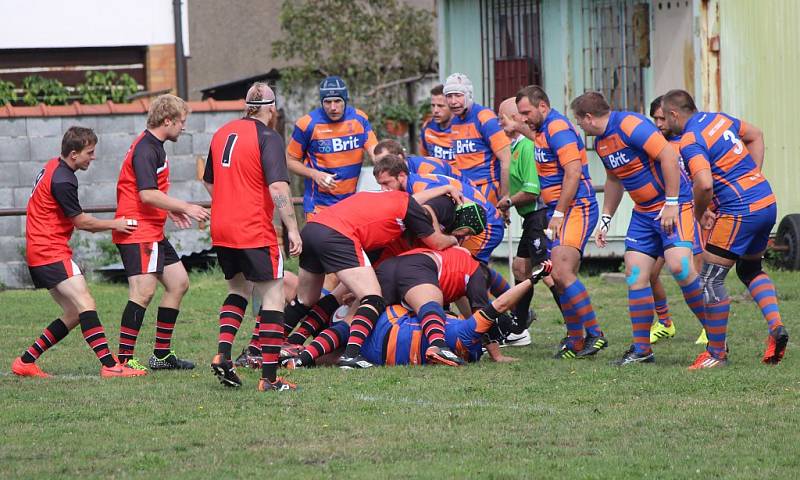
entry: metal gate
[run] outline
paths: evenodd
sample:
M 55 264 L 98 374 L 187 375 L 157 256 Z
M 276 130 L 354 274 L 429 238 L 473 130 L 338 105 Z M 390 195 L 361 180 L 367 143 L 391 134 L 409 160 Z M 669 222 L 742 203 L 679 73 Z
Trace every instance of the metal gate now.
M 483 82 L 484 88 L 483 97 L 488 105 L 493 105 L 495 110 L 504 99 L 515 95 L 522 86 L 533 84 L 541 84 L 541 53 L 540 4 L 539 0 L 480 0 L 481 20 L 481 31 L 483 50 Z

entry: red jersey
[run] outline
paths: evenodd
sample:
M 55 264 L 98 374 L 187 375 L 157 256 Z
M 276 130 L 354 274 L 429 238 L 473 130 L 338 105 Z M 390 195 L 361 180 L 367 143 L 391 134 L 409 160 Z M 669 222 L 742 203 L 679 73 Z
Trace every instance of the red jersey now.
M 112 230 L 112 241 L 117 244 L 145 243 L 161 241 L 164 237 L 164 227 L 168 211 L 143 204 L 139 196 L 140 190 L 157 189 L 166 194 L 169 188 L 169 164 L 162 142 L 146 129 L 132 144 L 123 161 L 117 185 L 117 207 L 115 218 L 124 217 L 138 220 L 138 226 L 130 235 Z
M 27 207 L 26 230 L 26 254 L 28 265 L 32 267 L 45 265 L 73 257 L 72 251 L 68 244 L 74 230 L 72 218 L 82 213 L 77 194 L 78 184 L 73 170 L 59 157 L 50 160 L 37 175 Z
M 407 229 L 419 237 L 426 237 L 434 233 L 431 221 L 426 217 L 423 209 L 407 192 L 397 191 L 383 191 L 379 192 L 359 192 L 321 211 L 309 221 L 322 224 L 358 242 L 365 251 L 373 250 L 387 246 Z
M 277 235 L 273 224 L 274 206 L 268 186 L 273 182 L 289 182 L 283 140 L 279 134 L 257 119 L 245 118 L 229 122 L 220 128 L 212 138 L 203 180 L 213 185 L 211 233 L 212 245 L 240 249 L 277 245 Z
M 409 255 L 423 253 L 431 255 L 435 258 L 439 272 L 438 277 L 440 288 L 443 294 L 443 303 L 449 303 L 453 302 L 467 294 L 467 285 L 471 277 L 481 265 L 466 248 L 455 246 L 441 251 L 424 248 L 418 248 L 403 253 L 400 255 Z

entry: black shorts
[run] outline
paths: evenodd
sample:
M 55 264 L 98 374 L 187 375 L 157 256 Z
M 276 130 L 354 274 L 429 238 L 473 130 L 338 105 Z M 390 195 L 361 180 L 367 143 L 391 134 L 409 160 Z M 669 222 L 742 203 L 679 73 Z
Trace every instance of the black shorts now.
M 334 273 L 342 270 L 370 265 L 369 259 L 361 247 L 360 243 L 346 237 L 337 231 L 320 223 L 308 222 L 301 231 L 301 236 L 303 248 L 299 261 L 300 267 L 309 272 L 319 274 L 326 273 Z
M 522 230 L 523 230 L 516 256 L 522 258 L 530 259 L 532 264 L 536 265 L 544 261 L 548 258 L 548 240 L 545 234 L 545 230 L 548 224 L 547 217 L 547 209 L 543 208 L 527 215 L 523 217 Z
M 29 267 L 29 271 L 34 285 L 37 289 L 41 288 L 52 289 L 65 280 L 73 276 L 82 274 L 77 264 L 70 258 L 40 266 Z
M 168 240 L 165 238 L 158 242 L 123 244 L 116 244 L 120 253 L 126 276 L 132 276 L 149 273 L 162 274 L 165 266 L 179 262 L 180 260 L 175 250 Z
M 226 281 L 231 279 L 241 272 L 246 280 L 254 282 L 260 282 L 283 278 L 283 260 L 279 246 L 255 248 L 239 249 L 227 247 L 215 246 L 214 249 L 217 255 L 218 262 L 224 274 Z
M 438 274 L 438 269 L 435 261 L 424 253 L 408 255 L 402 255 L 385 260 L 376 268 L 376 276 L 381 287 L 383 297 L 387 304 L 400 304 L 409 290 L 416 286 L 424 284 L 431 284 L 439 287 Z

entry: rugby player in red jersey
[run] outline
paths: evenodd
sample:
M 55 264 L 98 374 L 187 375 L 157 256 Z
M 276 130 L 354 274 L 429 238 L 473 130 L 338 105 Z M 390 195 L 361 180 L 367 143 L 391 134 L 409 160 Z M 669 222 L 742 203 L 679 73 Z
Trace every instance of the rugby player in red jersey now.
M 368 368 L 372 366 L 359 355 L 361 346 L 385 306 L 378 281 L 365 252 L 379 249 L 387 246 L 407 230 L 429 247 L 438 250 L 458 244 L 456 238 L 436 231 L 420 205 L 406 192 L 388 191 L 384 192 L 359 192 L 319 212 L 306 224 L 301 233 L 303 248 L 300 258 L 298 297 L 286 308 L 286 323 L 296 324 L 319 299 L 325 274 L 336 273 L 341 283 L 353 293 L 359 306 L 353 319 L 350 336 L 345 352 L 338 363 L 341 368 Z
M 94 160 L 97 137 L 91 129 L 80 127 L 70 127 L 62 138 L 61 156 L 51 159 L 37 175 L 27 208 L 26 233 L 26 255 L 32 280 L 36 288 L 46 288 L 62 310 L 62 315 L 45 328 L 41 335 L 12 365 L 12 372 L 18 376 L 49 377 L 34 363 L 44 352 L 67 336 L 71 329 L 80 324 L 84 338 L 102 364 L 100 373 L 101 377 L 125 377 L 146 375 L 144 371 L 133 369 L 119 363 L 109 349 L 104 331 L 97 314 L 95 302 L 80 270 L 72 258 L 72 252 L 68 243 L 75 229 L 96 232 L 108 230 L 132 234 L 137 228 L 136 220 L 123 217 L 110 220 L 101 220 L 83 212 L 78 199 L 78 181 L 74 171 L 87 169 Z
M 129 299 L 123 312 L 120 331 L 119 360 L 142 370 L 145 366 L 134 359 L 134 349 L 146 310 L 154 295 L 158 283 L 162 284 L 165 290 L 158 308 L 154 350 L 149 362 L 150 369 L 192 369 L 195 364 L 178 358 L 172 350 L 171 341 L 181 302 L 189 286 L 188 275 L 176 252 L 163 233 L 167 216 L 180 228 L 189 228 L 191 220 L 206 221 L 210 218 L 209 212 L 200 206 L 169 196 L 169 162 L 163 144 L 168 140 L 177 141 L 184 128 L 189 109 L 184 100 L 172 95 L 161 95 L 151 105 L 148 113 L 147 127 L 132 144 L 123 161 L 117 185 L 117 217 L 125 216 L 138 219 L 139 226 L 133 233 L 113 232 L 112 239 L 119 249 L 129 286 Z
M 247 298 L 253 291 L 260 300 L 259 327 L 262 373 L 258 387 L 260 391 L 293 391 L 297 387 L 277 376 L 278 357 L 284 337 L 283 310 L 284 306 L 283 261 L 273 221 L 274 209 L 278 209 L 281 220 L 288 230 L 289 251 L 292 256 L 299 255 L 302 245 L 291 199 L 283 140 L 277 132 L 268 126 L 276 113 L 274 92 L 266 83 L 257 82 L 247 91 L 245 117 L 224 124 L 213 136 L 204 173 L 204 182 L 212 197 L 211 240 L 228 284 L 228 295 L 220 310 L 218 352 L 210 364 L 223 385 L 238 387 L 242 385 L 231 360 L 231 347 L 247 307 Z

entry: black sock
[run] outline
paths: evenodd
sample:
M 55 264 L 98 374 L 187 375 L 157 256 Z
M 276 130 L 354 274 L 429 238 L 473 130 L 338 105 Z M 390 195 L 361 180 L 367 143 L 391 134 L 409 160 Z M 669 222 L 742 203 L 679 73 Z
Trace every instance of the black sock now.
M 555 285 L 549 287 L 550 290 L 554 300 L 560 310 L 562 309 L 561 305 L 560 294 L 558 293 Z
M 146 308 L 141 306 L 134 302 L 129 300 L 127 303 L 122 315 L 120 334 L 118 357 L 120 362 L 124 362 L 132 358 L 139 331 L 142 325 L 146 310 Z
M 177 309 L 166 307 L 159 307 L 157 314 L 157 327 L 153 354 L 158 358 L 164 359 L 171 352 L 171 340 L 174 328 L 179 312 Z
M 40 336 L 23 354 L 21 358 L 24 363 L 33 363 L 38 359 L 40 355 L 67 336 L 69 330 L 61 319 L 56 319 L 44 330 Z
M 519 320 L 520 324 L 529 326 L 531 321 L 529 313 L 529 307 L 534 295 L 534 289 L 532 286 L 524 295 L 515 306 L 514 311 L 515 314 Z M 515 280 L 515 285 L 529 280 Z
M 284 335 L 288 337 L 301 320 L 306 316 L 311 308 L 301 303 L 296 296 L 284 309 Z

